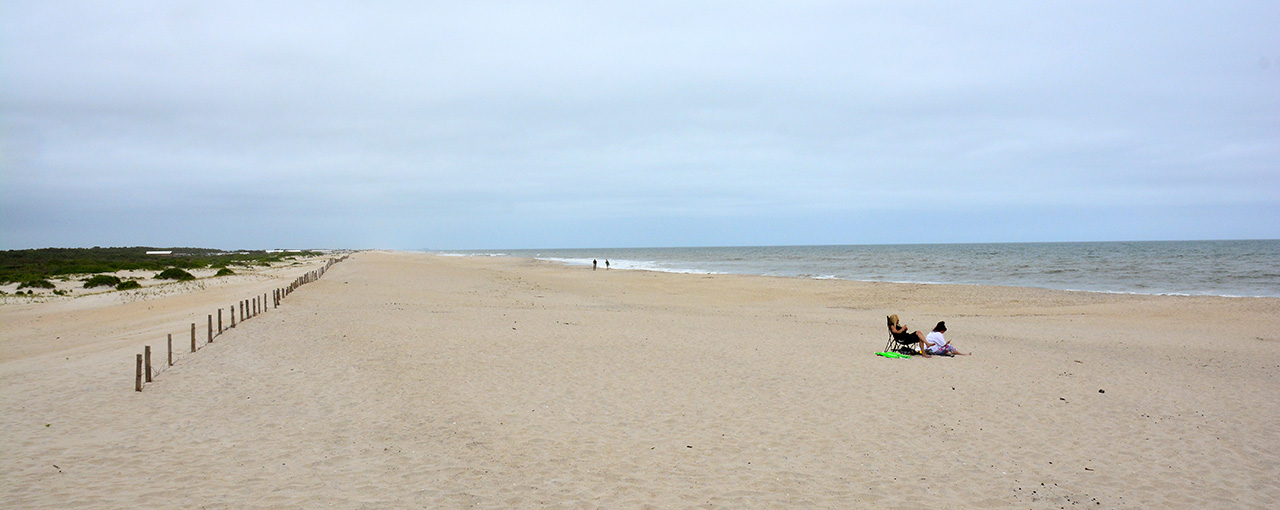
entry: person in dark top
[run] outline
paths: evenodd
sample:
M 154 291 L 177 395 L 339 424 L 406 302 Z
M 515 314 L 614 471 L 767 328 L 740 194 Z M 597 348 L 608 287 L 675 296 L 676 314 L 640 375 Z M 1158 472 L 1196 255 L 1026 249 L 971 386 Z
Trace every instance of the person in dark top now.
M 888 316 L 888 327 L 895 340 L 899 343 L 905 345 L 916 344 L 918 351 L 925 357 L 931 357 L 925 348 L 925 342 L 926 334 L 920 331 L 908 332 L 908 328 L 900 324 L 898 314 Z

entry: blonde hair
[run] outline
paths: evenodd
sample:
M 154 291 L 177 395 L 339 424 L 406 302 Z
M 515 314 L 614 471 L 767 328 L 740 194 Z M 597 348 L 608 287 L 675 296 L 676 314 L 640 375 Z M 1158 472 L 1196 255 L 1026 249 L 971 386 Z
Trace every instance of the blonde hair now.
M 894 314 L 887 317 L 889 326 L 897 326 L 899 323 L 899 319 L 898 315 Z

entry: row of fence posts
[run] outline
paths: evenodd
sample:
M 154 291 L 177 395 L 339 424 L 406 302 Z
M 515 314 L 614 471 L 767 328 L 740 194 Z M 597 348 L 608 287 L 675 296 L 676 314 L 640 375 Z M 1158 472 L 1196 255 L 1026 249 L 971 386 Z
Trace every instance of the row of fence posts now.
M 284 298 L 303 285 L 319 280 L 331 266 L 345 260 L 350 255 L 345 255 L 339 258 L 330 258 L 322 268 L 310 271 L 296 279 L 287 286 L 273 290 L 270 294 L 270 307 L 268 307 L 268 293 L 240 301 L 229 307 L 229 324 L 226 330 L 237 327 L 237 309 L 239 309 L 240 324 L 265 312 L 270 308 L 278 308 Z M 141 392 L 145 383 L 151 383 L 156 373 L 153 369 L 151 358 L 151 345 L 145 345 L 143 354 L 136 354 L 135 391 Z M 223 308 L 218 308 L 216 315 L 216 327 L 213 313 L 207 316 L 207 332 L 205 345 L 212 344 L 215 338 L 224 333 Z M 197 324 L 193 322 L 190 327 L 190 353 L 198 351 L 197 334 Z M 173 334 L 168 334 L 167 343 L 168 353 L 167 366 L 174 366 Z

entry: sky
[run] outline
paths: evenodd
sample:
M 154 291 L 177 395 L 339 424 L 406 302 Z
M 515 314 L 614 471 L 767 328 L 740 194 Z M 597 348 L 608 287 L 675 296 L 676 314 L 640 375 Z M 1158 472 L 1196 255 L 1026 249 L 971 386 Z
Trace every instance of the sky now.
M 1012 1 L 1008 2 L 688 1 L 666 2 L 354 2 L 220 1 L 6 2 L 0 5 L 0 249 L 109 246 L 186 246 L 231 249 L 299 248 L 470 249 L 1236 239 L 1280 239 L 1280 4 L 1273 2 Z

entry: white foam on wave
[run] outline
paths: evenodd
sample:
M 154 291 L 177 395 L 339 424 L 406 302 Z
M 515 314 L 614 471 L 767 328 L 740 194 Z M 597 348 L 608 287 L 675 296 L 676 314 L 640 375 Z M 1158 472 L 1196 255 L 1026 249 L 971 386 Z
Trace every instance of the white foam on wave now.
M 509 254 L 500 252 L 484 253 L 469 253 L 447 252 L 430 252 L 438 256 L 455 257 L 504 257 L 509 256 Z
M 580 266 L 591 265 L 592 261 L 591 259 L 574 258 L 550 257 L 533 257 L 537 260 L 559 263 L 564 265 L 575 266 Z
M 655 261 L 645 261 L 621 259 L 617 260 L 608 259 L 609 269 L 649 271 L 682 274 L 726 274 L 719 272 L 687 268 L 664 266 Z M 595 259 L 598 268 L 605 269 L 605 259 L 549 257 L 534 257 L 539 260 L 559 263 L 571 266 L 590 266 Z

